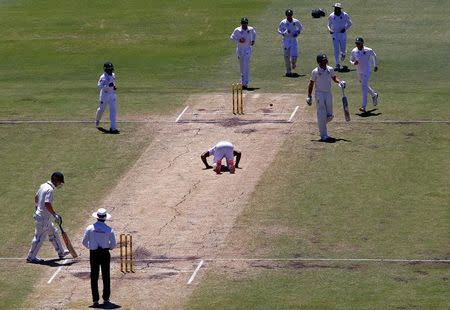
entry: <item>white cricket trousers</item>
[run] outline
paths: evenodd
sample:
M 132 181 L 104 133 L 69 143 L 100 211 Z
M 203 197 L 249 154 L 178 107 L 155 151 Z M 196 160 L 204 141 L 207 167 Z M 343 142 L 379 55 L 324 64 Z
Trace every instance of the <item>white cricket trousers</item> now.
M 341 53 L 345 55 L 347 51 L 346 48 L 347 36 L 346 32 L 344 33 L 336 33 L 336 32 L 332 34 L 332 41 L 334 52 L 335 63 L 336 65 L 340 65 L 340 59 Z
M 52 220 L 46 219 L 36 218 L 36 222 L 35 233 L 32 242 L 31 247 L 28 254 L 28 258 L 33 259 L 35 258 L 47 236 L 49 240 L 53 245 L 59 256 L 64 254 L 64 249 L 58 234 L 58 230 L 51 221 Z
M 366 73 L 358 73 L 359 79 L 361 84 L 362 98 L 362 105 L 361 103 L 362 108 L 366 109 L 367 103 L 368 93 L 372 96 L 376 95 L 375 94 L 375 90 L 370 87 L 369 83 L 371 74 L 370 72 Z
M 115 92 L 101 92 L 99 99 L 99 104 L 98 108 L 96 112 L 96 120 L 98 123 L 101 119 L 104 111 L 107 105 L 108 105 L 110 114 L 110 128 L 113 130 L 117 129 L 116 126 L 116 96 Z
M 251 47 L 241 47 L 236 49 L 237 58 L 238 58 L 240 66 L 241 80 L 242 85 L 244 86 L 248 86 L 250 78 L 249 67 L 252 50 Z
M 321 139 L 325 140 L 328 138 L 327 129 L 327 122 L 331 120 L 333 116 L 332 95 L 331 91 L 327 92 L 315 91 L 315 95 L 317 114 L 317 120 Z

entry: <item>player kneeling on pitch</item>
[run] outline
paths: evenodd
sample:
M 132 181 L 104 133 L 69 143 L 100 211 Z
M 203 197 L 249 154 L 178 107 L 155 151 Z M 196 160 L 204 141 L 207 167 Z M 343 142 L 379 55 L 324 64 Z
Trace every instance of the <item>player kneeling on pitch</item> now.
M 228 170 L 231 174 L 235 173 L 235 168 L 240 168 L 238 167 L 241 157 L 241 151 L 235 150 L 233 144 L 227 141 L 221 141 L 209 150 L 202 153 L 201 158 L 207 169 L 212 169 L 218 174 L 220 174 L 222 170 L 222 159 L 225 158 Z M 214 161 L 213 166 L 210 166 L 207 161 L 207 157 L 212 155 L 214 156 Z M 233 160 L 236 155 L 236 161 Z
M 308 86 L 308 96 L 306 101 L 308 105 L 312 105 L 312 91 L 315 85 L 315 97 L 317 113 L 317 119 L 321 140 L 324 142 L 332 142 L 333 138 L 329 137 L 327 131 L 327 123 L 331 121 L 334 117 L 333 112 L 331 85 L 331 80 L 338 84 L 342 88 L 346 88 L 346 82 L 338 79 L 333 68 L 327 65 L 328 61 L 326 54 L 319 54 L 316 58 L 318 65 L 312 72 Z

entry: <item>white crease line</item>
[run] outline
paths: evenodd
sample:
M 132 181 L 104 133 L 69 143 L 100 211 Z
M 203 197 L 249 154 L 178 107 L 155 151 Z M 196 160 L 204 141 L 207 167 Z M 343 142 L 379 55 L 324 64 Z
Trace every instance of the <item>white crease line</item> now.
M 289 119 L 288 118 L 288 122 L 291 122 L 292 120 L 299 108 L 299 106 L 296 106 Z
M 50 279 L 48 280 L 47 284 L 49 284 L 53 281 L 57 274 L 61 271 L 64 266 L 60 266 L 54 273 Z M 63 264 L 66 264 L 67 263 L 67 259 L 63 261 Z
M 195 277 L 197 273 L 203 264 L 204 262 L 204 260 L 201 260 L 197 267 L 191 276 L 187 283 L 188 285 L 191 284 Z
M 184 113 L 188 110 L 189 106 L 186 106 L 182 112 L 180 114 L 175 121 L 177 123 L 181 118 Z

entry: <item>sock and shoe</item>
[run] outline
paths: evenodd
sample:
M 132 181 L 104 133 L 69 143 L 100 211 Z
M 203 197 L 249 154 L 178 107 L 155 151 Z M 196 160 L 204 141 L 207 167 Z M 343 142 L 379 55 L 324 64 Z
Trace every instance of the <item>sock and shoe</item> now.
M 60 259 L 62 259 L 70 253 L 68 250 L 65 250 L 63 253 L 58 255 Z
M 44 262 L 44 260 L 40 258 L 36 257 L 33 258 L 27 257 L 26 260 L 28 263 L 40 263 Z
M 375 92 L 373 96 L 372 97 L 372 101 L 374 106 L 377 106 L 378 102 L 378 93 Z

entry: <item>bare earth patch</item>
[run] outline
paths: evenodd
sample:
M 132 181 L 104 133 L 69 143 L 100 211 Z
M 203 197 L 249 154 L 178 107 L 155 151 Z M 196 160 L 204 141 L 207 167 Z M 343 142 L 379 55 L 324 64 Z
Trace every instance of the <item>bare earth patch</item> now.
M 99 206 L 93 206 L 94 210 L 99 207 L 105 207 L 113 216 L 111 223 L 117 234 L 128 233 L 133 234 L 136 273 L 122 274 L 118 263 L 119 249 L 112 251 L 112 301 L 126 309 L 180 309 L 195 286 L 201 280 L 202 268 L 190 286 L 187 282 L 201 259 L 219 257 L 223 250 L 224 242 L 236 219 L 245 207 L 260 177 L 272 161 L 288 134 L 294 131 L 310 131 L 311 122 L 301 122 L 307 118 L 305 111 L 304 97 L 300 95 L 262 94 L 255 92 L 246 92 L 244 97 L 246 116 L 234 116 L 231 112 L 230 95 L 214 94 L 192 96 L 185 104 L 189 107 L 177 124 L 174 117 L 165 117 L 148 124 L 149 130 L 157 130 L 158 135 L 131 169 Z M 51 283 L 46 283 L 57 269 L 44 266 L 46 277 L 38 284 L 29 300 L 33 308 L 46 309 L 74 309 L 85 308 L 91 304 L 88 253 L 79 243 L 85 227 L 72 237 L 75 248 L 82 253 L 73 265 L 63 267 Z M 218 176 L 211 170 L 205 170 L 200 159 L 200 154 L 221 140 L 231 141 L 243 154 L 240 167 L 234 176 L 225 172 Z M 300 107 L 292 122 L 287 122 L 298 104 Z

